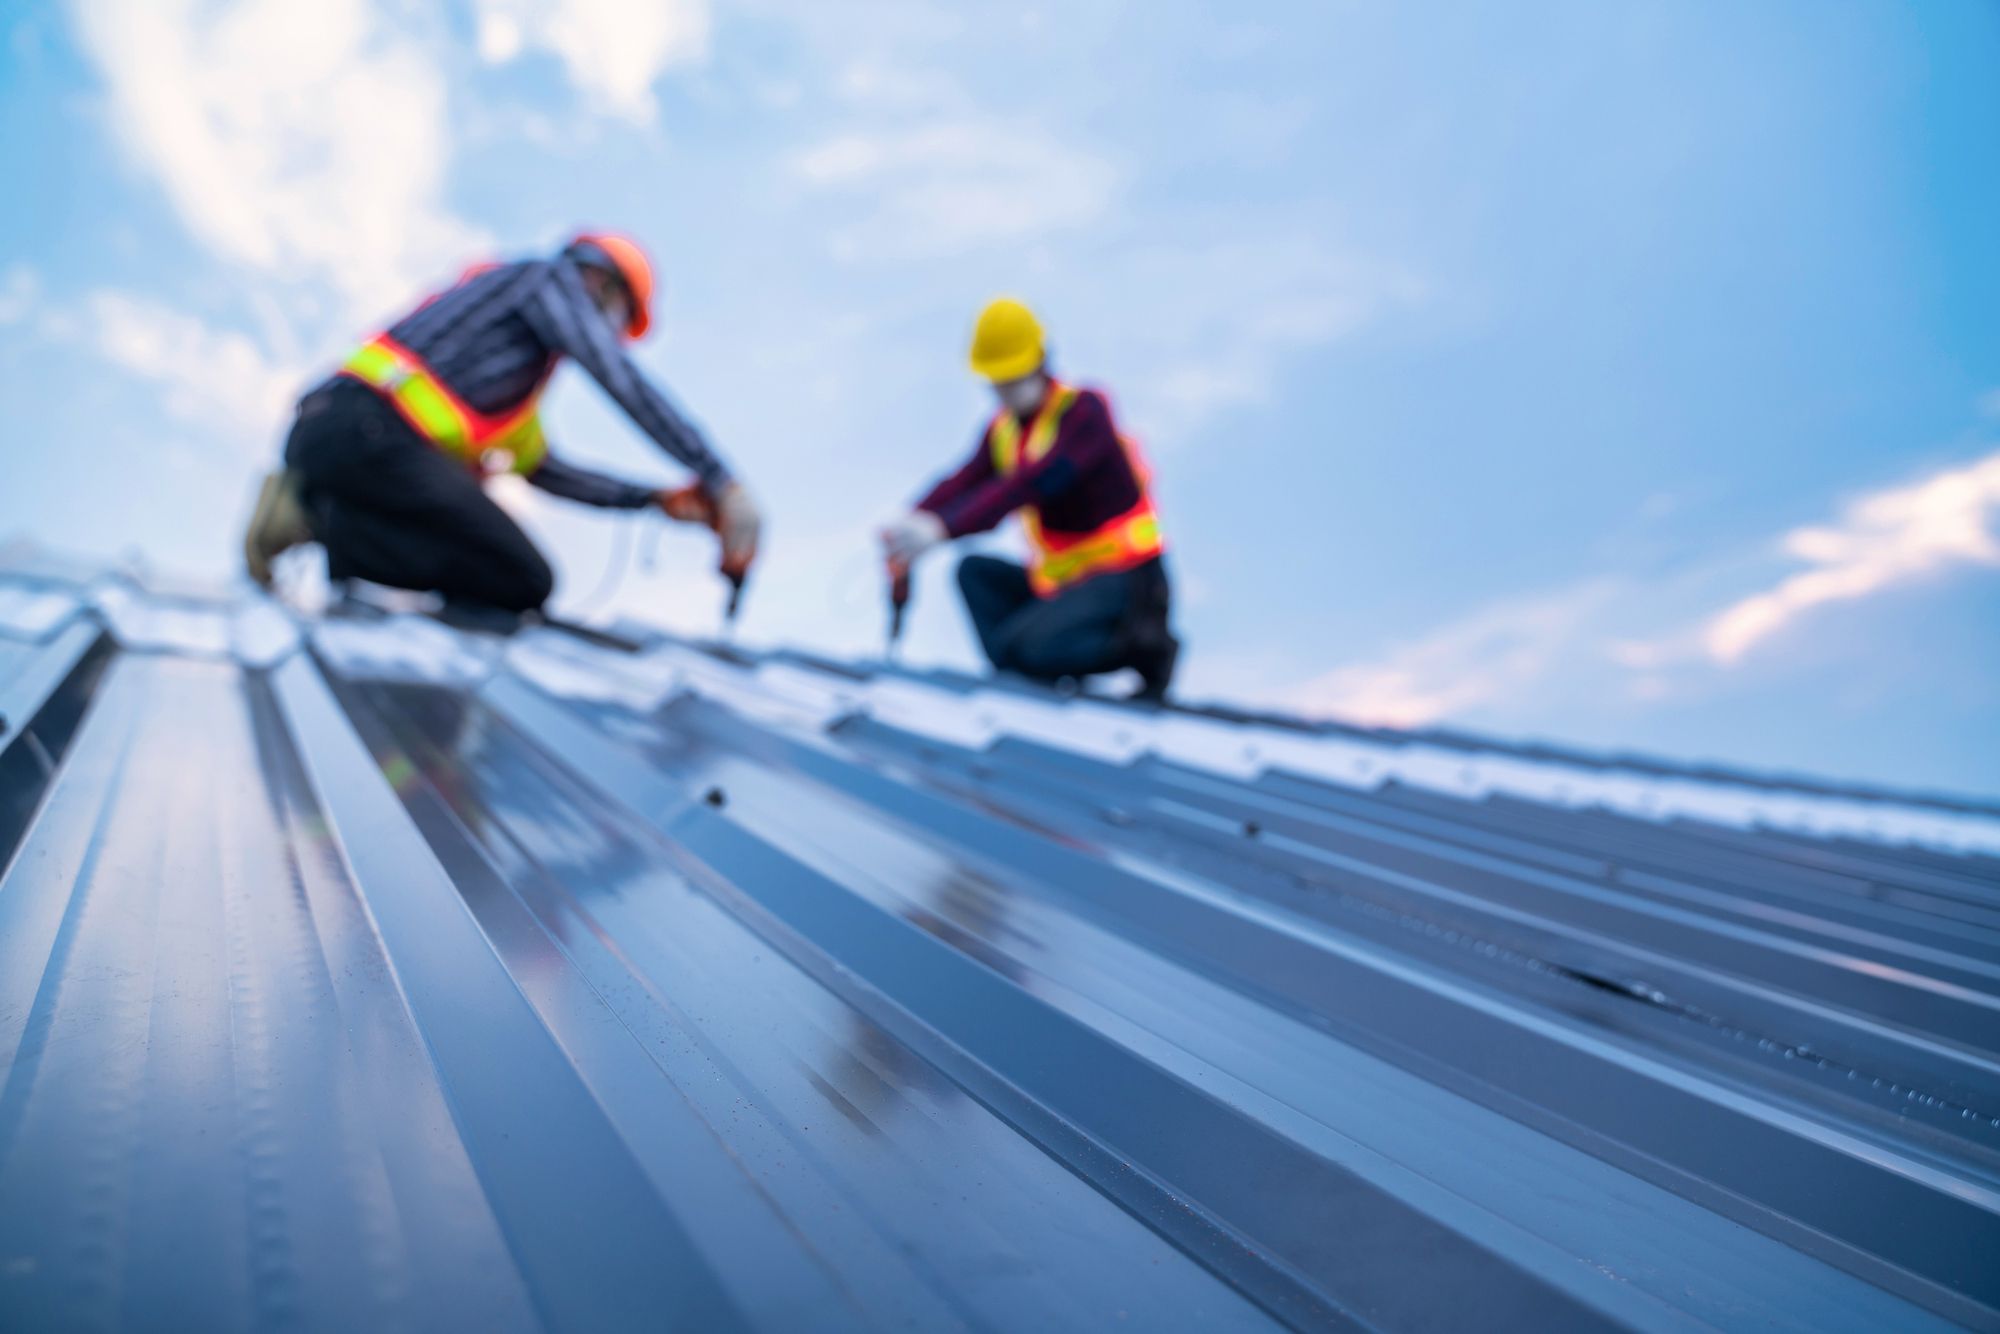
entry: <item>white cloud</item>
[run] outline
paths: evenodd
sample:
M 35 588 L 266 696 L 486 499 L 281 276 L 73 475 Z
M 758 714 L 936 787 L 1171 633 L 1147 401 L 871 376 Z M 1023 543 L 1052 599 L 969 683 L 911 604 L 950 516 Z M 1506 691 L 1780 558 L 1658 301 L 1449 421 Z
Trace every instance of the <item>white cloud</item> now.
M 794 175 L 811 187 L 868 200 L 866 220 L 843 234 L 849 254 L 878 258 L 945 255 L 992 243 L 1015 242 L 1089 224 L 1105 214 L 1122 186 L 1121 173 L 1106 160 L 1027 126 L 974 117 L 879 131 L 853 132 L 830 138 L 793 158 Z
M 161 388 L 163 405 L 171 416 L 201 428 L 207 437 L 243 446 L 261 461 L 304 382 L 306 367 L 269 356 L 258 342 L 240 331 L 215 327 L 190 314 L 140 294 L 112 289 L 94 290 L 72 304 L 55 305 L 43 298 L 33 271 L 17 265 L 0 280 L 0 324 L 24 324 L 46 344 L 80 345 L 108 364 Z
M 34 270 L 24 264 L 18 263 L 10 266 L 0 278 L 0 326 L 16 324 L 24 320 L 37 305 L 40 291 L 39 277 Z
M 1813 567 L 1789 577 L 1772 588 L 1734 603 L 1705 623 L 1702 639 L 1708 655 L 1718 663 L 1730 664 L 1813 609 L 1828 603 L 1868 597 L 1940 571 L 1962 565 L 2000 566 L 2000 539 L 1994 524 L 2000 513 L 2000 451 L 1963 467 L 1946 470 L 1917 482 L 1864 496 L 1848 505 L 1837 523 L 1796 529 L 1783 539 L 1784 551 Z
M 643 125 L 653 123 L 658 113 L 652 85 L 671 67 L 699 63 L 707 57 L 712 18 L 707 0 L 475 0 L 478 50 L 483 60 L 498 64 L 515 59 L 532 47 L 544 49 L 560 60 L 570 83 L 598 110 Z
M 173 415 L 252 446 L 253 441 L 260 460 L 268 451 L 268 441 L 285 419 L 285 410 L 302 386 L 299 368 L 274 364 L 251 339 L 235 331 L 214 329 L 194 317 L 142 297 L 115 291 L 96 291 L 85 299 L 82 317 L 69 326 L 84 331 L 95 351 L 109 362 L 164 389 L 164 403 Z
M 1335 717 L 1360 724 L 1404 727 L 1423 726 L 1505 698 L 1542 681 L 1565 657 L 1575 656 L 1589 641 L 1595 617 L 1612 603 L 1618 591 L 1610 581 L 1595 581 L 1539 598 L 1495 604 L 1372 661 L 1340 668 L 1282 693 L 1279 702 L 1311 714 Z
M 254 0 L 226 6 L 203 0 L 72 0 L 81 46 L 105 78 L 111 125 L 133 160 L 157 179 L 194 235 L 216 254 L 276 278 L 323 284 L 342 295 L 354 317 L 379 313 L 483 243 L 478 233 L 447 210 L 441 197 L 451 148 L 443 64 L 438 52 L 399 28 L 375 0 Z
M 1728 558 L 1661 580 L 1599 579 L 1541 595 L 1489 604 L 1377 659 L 1353 664 L 1275 693 L 1274 701 L 1309 712 L 1380 725 L 1418 726 L 1478 710 L 1491 715 L 1573 714 L 1580 705 L 1620 699 L 1646 708 L 1712 686 L 1753 648 L 1828 603 L 1879 596 L 1925 576 L 1958 567 L 2000 567 L 2000 451 L 1972 463 L 1859 498 L 1844 508 L 1836 522 L 1797 529 L 1782 538 L 1783 550 L 1812 566 L 1706 616 L 1688 612 L 1716 605 L 1715 587 L 1740 576 L 1740 562 Z M 1644 633 L 1664 621 L 1686 627 L 1663 634 Z
M 838 95 L 851 104 L 885 111 L 910 112 L 936 111 L 962 104 L 962 87 L 942 71 L 917 64 L 894 62 L 873 55 L 849 61 L 839 72 L 833 84 Z
M 1157 426 L 1150 434 L 1164 443 L 1192 434 L 1225 409 L 1266 399 L 1285 361 L 1302 350 L 1347 337 L 1395 311 L 1419 304 L 1427 295 L 1423 284 L 1396 264 L 1346 251 L 1323 238 L 1292 235 L 1229 239 L 1206 244 L 1156 245 L 1118 254 L 1083 281 L 1103 288 L 1097 303 L 1120 320 L 1118 343 L 1131 361 L 1120 380 Z
M 1134 427 L 1163 450 L 1197 434 L 1223 412 L 1268 398 L 1290 362 L 1307 349 L 1346 337 L 1396 311 L 1428 301 L 1431 289 L 1400 261 L 1358 252 L 1341 242 L 1329 206 L 1302 210 L 1293 203 L 1251 208 L 1222 195 L 1209 205 L 1140 211 L 1130 186 L 1161 145 L 1097 136 L 1092 98 L 1059 80 L 1026 116 L 977 74 L 997 30 L 950 7 L 888 5 L 872 10 L 870 25 L 855 24 L 820 6 L 806 23 L 834 74 L 829 90 L 848 115 L 791 160 L 792 173 L 834 220 L 827 232 L 834 257 L 852 262 L 941 262 L 934 288 L 968 305 L 986 290 L 1018 290 L 1044 310 L 1062 366 L 1116 385 Z M 1295 133 L 1303 102 L 1269 97 L 1243 99 L 1242 108 L 1262 112 L 1272 139 Z

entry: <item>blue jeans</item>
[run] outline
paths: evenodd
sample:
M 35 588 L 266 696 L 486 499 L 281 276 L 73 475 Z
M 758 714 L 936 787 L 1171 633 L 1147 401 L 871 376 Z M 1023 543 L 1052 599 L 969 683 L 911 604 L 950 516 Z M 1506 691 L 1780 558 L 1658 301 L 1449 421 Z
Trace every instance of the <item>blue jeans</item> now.
M 957 568 L 957 581 L 981 645 L 994 667 L 1044 681 L 1110 672 L 1126 667 L 1144 669 L 1171 639 L 1167 631 L 1169 592 L 1163 565 L 1157 558 L 1133 569 L 1089 578 L 1046 599 L 1035 596 L 1023 566 L 991 556 L 966 556 Z

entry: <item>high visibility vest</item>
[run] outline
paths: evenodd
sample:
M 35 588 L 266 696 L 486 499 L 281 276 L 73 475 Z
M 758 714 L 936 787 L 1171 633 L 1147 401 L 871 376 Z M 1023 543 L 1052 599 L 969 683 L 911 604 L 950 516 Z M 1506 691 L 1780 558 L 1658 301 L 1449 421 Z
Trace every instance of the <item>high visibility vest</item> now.
M 523 475 L 535 472 L 547 455 L 547 444 L 537 412 L 544 379 L 516 409 L 500 414 L 484 414 L 463 401 L 414 354 L 383 332 L 366 341 L 342 366 L 343 372 L 377 389 L 394 404 L 411 426 L 434 446 L 461 459 L 479 473 L 509 469 Z
M 1137 486 L 1138 499 L 1130 509 L 1085 534 L 1048 532 L 1035 505 L 1024 507 L 1020 515 L 1035 556 L 1029 573 L 1031 586 L 1038 596 L 1047 597 L 1088 577 L 1132 568 L 1163 553 L 1164 543 L 1150 493 L 1150 471 L 1136 445 L 1121 434 L 1118 438 Z M 1014 414 L 1003 410 L 994 416 L 987 437 L 996 471 L 1003 477 L 1046 456 L 1055 443 L 1062 418 L 1080 395 L 1076 388 L 1053 381 L 1044 402 L 1024 435 Z

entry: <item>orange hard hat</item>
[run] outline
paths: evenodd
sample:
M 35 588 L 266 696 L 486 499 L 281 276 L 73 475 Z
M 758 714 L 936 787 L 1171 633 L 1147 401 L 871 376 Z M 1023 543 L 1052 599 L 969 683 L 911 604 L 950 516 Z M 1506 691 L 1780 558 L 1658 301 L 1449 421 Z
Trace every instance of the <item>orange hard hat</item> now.
M 628 337 L 638 339 L 650 328 L 654 278 L 652 266 L 643 249 L 633 240 L 620 234 L 586 232 L 575 236 L 572 247 L 592 246 L 607 258 L 631 297 L 631 312 L 625 331 Z

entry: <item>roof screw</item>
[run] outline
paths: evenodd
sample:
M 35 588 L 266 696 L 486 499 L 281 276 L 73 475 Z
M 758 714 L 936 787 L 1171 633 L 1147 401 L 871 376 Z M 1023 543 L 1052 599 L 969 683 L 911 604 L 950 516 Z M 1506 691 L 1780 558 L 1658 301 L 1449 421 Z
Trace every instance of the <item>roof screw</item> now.
M 716 786 L 708 789 L 704 794 L 702 800 L 709 806 L 719 809 L 725 806 L 727 802 L 727 797 L 722 787 Z
M 1249 838 L 1258 838 L 1262 831 L 1260 823 L 1254 820 L 1246 820 L 1243 824 L 1243 834 Z

